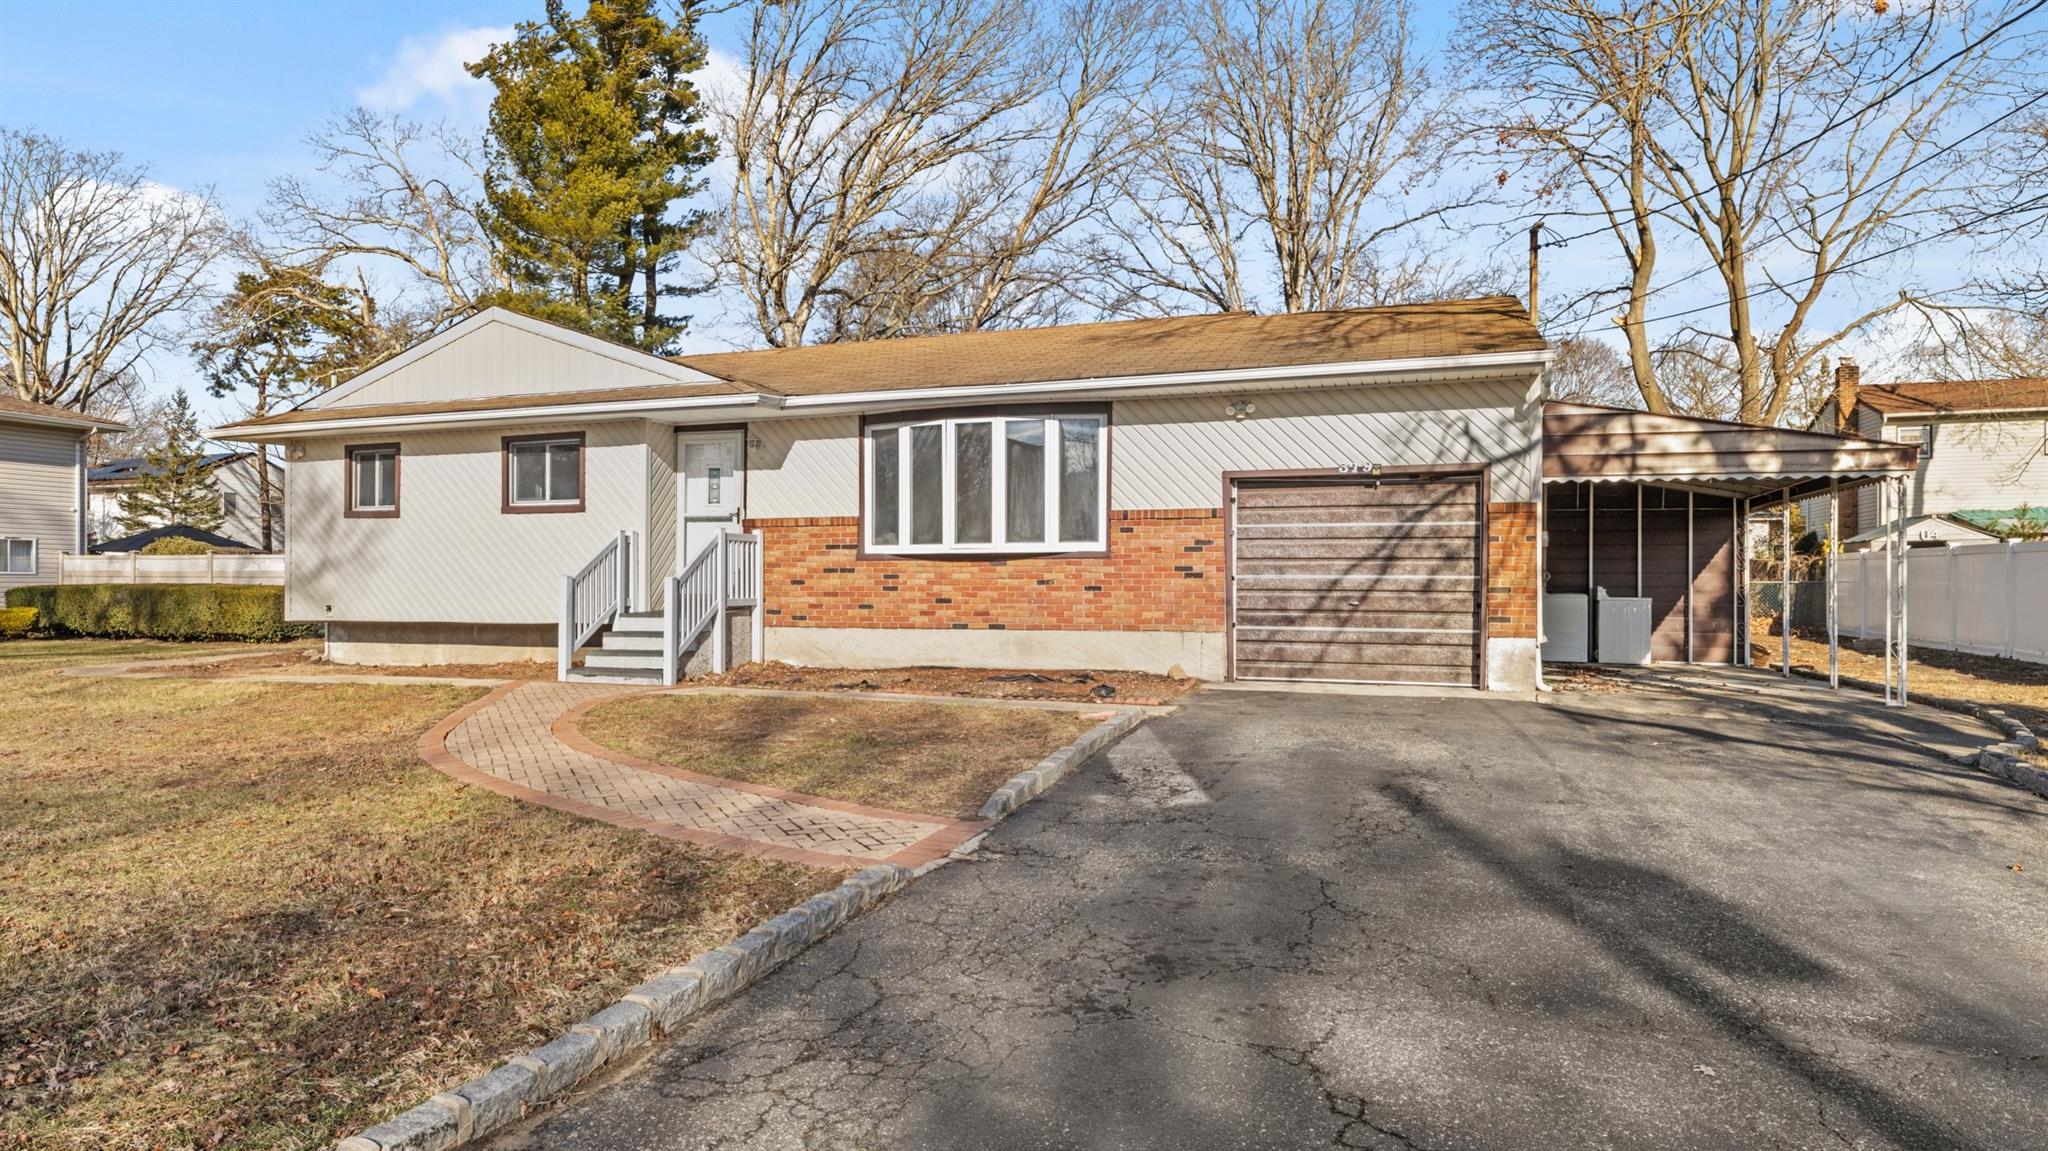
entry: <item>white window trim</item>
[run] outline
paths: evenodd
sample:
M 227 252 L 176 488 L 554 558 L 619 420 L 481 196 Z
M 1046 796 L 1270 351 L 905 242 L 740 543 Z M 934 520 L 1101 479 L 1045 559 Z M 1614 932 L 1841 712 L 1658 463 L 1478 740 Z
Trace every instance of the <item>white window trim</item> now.
M 586 439 L 574 433 L 551 437 L 517 437 L 516 442 L 507 446 L 509 474 L 506 501 L 511 506 L 523 508 L 574 507 L 585 504 L 585 496 L 580 487 L 585 474 L 585 467 L 582 453 L 586 450 Z M 540 448 L 543 469 L 542 492 L 551 491 L 554 457 L 552 452 L 544 450 L 558 445 L 574 446 L 577 451 L 578 494 L 573 498 L 520 499 L 517 495 L 517 462 L 519 455 L 515 449 Z
M 978 412 L 968 409 L 950 415 L 868 422 L 862 429 L 860 440 L 863 496 L 860 517 L 862 548 L 867 553 L 886 555 L 1003 555 L 1101 553 L 1108 548 L 1111 421 L 1107 410 L 1034 412 L 1007 410 Z M 1007 423 L 1040 420 L 1044 426 L 1044 541 L 1009 541 L 1007 507 Z M 1097 426 L 1096 536 L 1086 541 L 1060 541 L 1060 424 L 1061 420 L 1093 421 Z M 990 543 L 963 543 L 956 540 L 956 446 L 959 425 L 989 424 L 991 436 Z M 941 466 L 942 543 L 909 544 L 911 505 L 912 455 L 908 428 L 935 425 L 943 428 Z M 897 434 L 897 544 L 877 544 L 874 539 L 873 493 L 875 486 L 873 445 L 877 434 L 893 431 Z
M 38 537 L 0 537 L 0 575 L 16 576 L 21 575 L 33 576 L 39 571 L 40 557 L 40 545 Z M 23 541 L 30 543 L 29 565 L 26 570 L 18 571 L 11 567 L 12 543 Z

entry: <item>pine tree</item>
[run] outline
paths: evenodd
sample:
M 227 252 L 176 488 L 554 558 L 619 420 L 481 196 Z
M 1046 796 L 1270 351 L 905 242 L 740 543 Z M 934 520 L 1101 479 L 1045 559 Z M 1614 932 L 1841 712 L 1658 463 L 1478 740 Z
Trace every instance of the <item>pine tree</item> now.
M 497 89 L 489 118 L 490 160 L 485 176 L 485 226 L 501 249 L 513 288 L 483 302 L 500 304 L 655 352 L 667 350 L 686 322 L 660 312 L 660 299 L 689 293 L 671 280 L 683 251 L 705 226 L 702 212 L 674 213 L 673 205 L 704 187 L 697 174 L 716 154 L 715 140 L 702 126 L 698 95 L 687 76 L 704 65 L 708 51 L 696 30 L 696 4 L 685 0 L 671 23 L 656 9 L 655 0 L 594 0 L 582 16 L 571 16 L 564 0 L 548 0 L 546 22 L 519 24 L 515 37 L 469 68 L 473 75 L 491 80 Z
M 204 464 L 205 451 L 195 415 L 183 390 L 177 393 L 165 418 L 166 434 L 163 444 L 145 453 L 145 468 L 122 503 L 121 530 L 128 535 L 160 526 L 181 525 L 211 532 L 223 523 L 220 495 L 209 469 Z

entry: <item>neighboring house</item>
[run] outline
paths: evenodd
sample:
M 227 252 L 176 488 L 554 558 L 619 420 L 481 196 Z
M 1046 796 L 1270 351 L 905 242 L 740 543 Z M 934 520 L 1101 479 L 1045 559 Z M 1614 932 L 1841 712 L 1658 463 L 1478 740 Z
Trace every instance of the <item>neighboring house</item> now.
M 1906 486 L 1904 509 L 1909 544 L 1976 542 L 2000 537 L 2032 509 L 2048 508 L 2048 377 L 1862 385 L 1858 366 L 1846 359 L 1837 366 L 1835 392 L 1811 425 L 1879 442 L 1914 444 L 1921 461 Z M 1868 546 L 1896 524 L 1902 512 L 1890 485 L 1875 485 L 1843 501 L 1841 535 L 1847 547 Z M 1802 504 L 1809 526 L 1825 533 L 1827 508 L 1823 499 Z
M 1543 580 L 1621 591 L 1620 564 L 1591 563 L 1592 491 L 1627 501 L 1629 594 L 1640 598 L 1654 658 L 1736 659 L 1733 546 L 1741 499 L 1906 469 L 1911 453 L 1815 435 L 1541 401 L 1551 351 L 1517 300 L 1496 298 L 1337 312 L 1151 319 L 664 359 L 492 308 L 313 399 L 303 408 L 218 428 L 221 438 L 286 445 L 292 541 L 285 580 L 288 618 L 326 623 L 329 657 L 346 662 L 474 662 L 554 656 L 558 620 L 602 619 L 618 582 L 604 573 L 622 532 L 634 540 L 625 574 L 634 608 L 663 608 L 667 582 L 730 528 L 760 533 L 765 637 L 755 656 L 806 664 L 1138 669 L 1225 678 L 1456 684 L 1527 691 L 1538 683 Z M 1544 569 L 1544 484 L 1560 514 L 1589 530 L 1578 574 Z M 641 617 L 605 636 L 670 651 L 661 623 Z
M 252 450 L 212 452 L 202 457 L 201 466 L 209 473 L 220 496 L 223 519 L 216 532 L 223 537 L 249 542 L 235 546 L 262 548 L 260 472 L 262 453 Z M 142 456 L 109 460 L 90 469 L 88 479 L 91 537 L 96 546 L 127 534 L 122 527 L 125 500 L 141 476 L 153 473 L 153 467 Z M 271 473 L 272 523 L 271 552 L 285 551 L 284 468 L 273 461 L 268 463 Z M 171 526 L 152 522 L 151 527 Z
M 83 553 L 87 546 L 86 441 L 94 432 L 122 430 L 121 424 L 46 405 L 30 403 L 11 396 L 0 396 L 0 589 L 56 581 L 59 555 L 66 552 Z

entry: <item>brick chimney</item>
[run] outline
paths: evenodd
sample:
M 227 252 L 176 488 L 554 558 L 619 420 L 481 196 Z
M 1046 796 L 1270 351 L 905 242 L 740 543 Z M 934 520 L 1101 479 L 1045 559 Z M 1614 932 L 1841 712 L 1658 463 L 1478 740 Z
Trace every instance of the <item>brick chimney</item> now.
M 1860 370 L 1853 358 L 1845 356 L 1839 359 L 1835 371 L 1835 394 L 1836 430 L 1838 434 L 1851 434 L 1854 428 L 1853 413 L 1858 400 L 1860 380 Z

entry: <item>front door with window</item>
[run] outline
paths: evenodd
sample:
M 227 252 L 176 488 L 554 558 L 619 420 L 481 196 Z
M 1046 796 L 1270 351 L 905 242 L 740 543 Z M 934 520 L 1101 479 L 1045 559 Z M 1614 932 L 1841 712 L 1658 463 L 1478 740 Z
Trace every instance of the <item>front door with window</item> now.
M 745 433 L 738 430 L 715 431 L 684 431 L 678 433 L 678 509 L 681 522 L 677 564 L 679 573 L 721 531 L 738 529 L 743 505 L 743 477 L 741 473 Z

